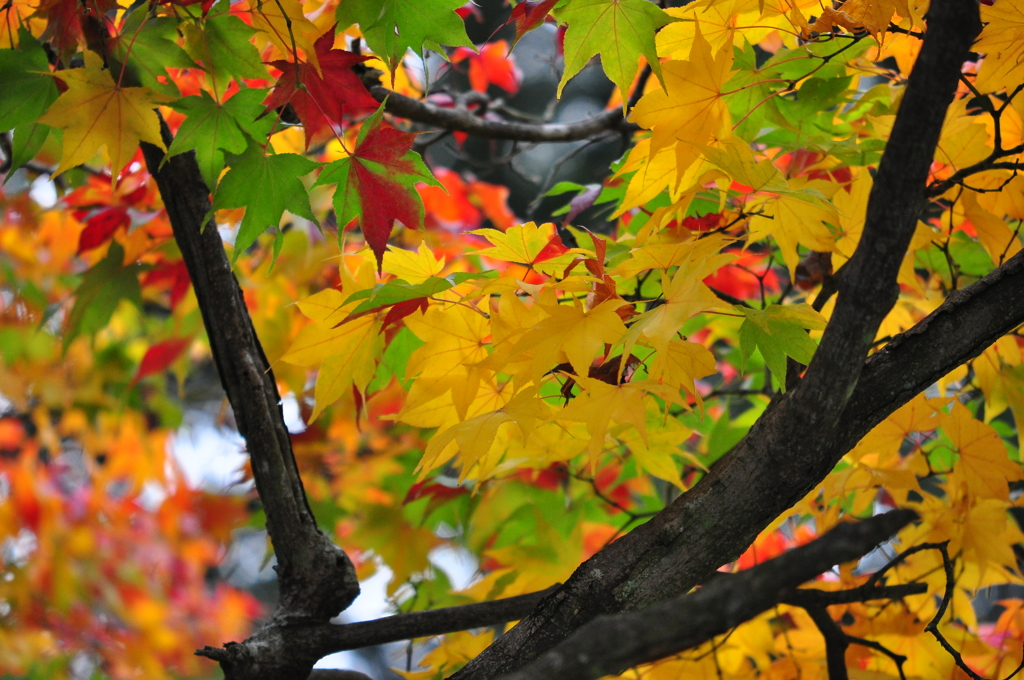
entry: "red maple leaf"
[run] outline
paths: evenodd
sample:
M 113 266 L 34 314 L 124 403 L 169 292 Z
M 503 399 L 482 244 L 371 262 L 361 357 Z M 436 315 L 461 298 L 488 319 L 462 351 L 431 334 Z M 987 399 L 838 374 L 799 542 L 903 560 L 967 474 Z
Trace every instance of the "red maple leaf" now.
M 383 123 L 383 107 L 363 124 L 355 148 L 348 157 L 340 159 L 326 166 L 315 184 L 338 184 L 333 200 L 339 228 L 348 228 L 358 220 L 366 241 L 373 251 L 380 267 L 394 221 L 398 220 L 409 229 L 421 229 L 423 221 L 423 204 L 415 188 L 417 181 L 436 185 L 437 181 L 423 163 L 420 155 L 410 150 L 417 135 L 400 131 Z
M 556 5 L 558 0 L 527 0 L 516 5 L 512 10 L 508 20 L 503 25 L 515 24 L 515 37 L 509 49 L 510 52 L 519 40 L 528 32 L 535 29 L 544 23 L 551 9 Z
M 103 210 L 90 218 L 86 221 L 86 226 L 80 234 L 77 254 L 81 254 L 98 247 L 111 238 L 116 231 L 126 229 L 131 226 L 131 219 L 126 209 L 122 207 L 111 207 Z
M 99 46 L 102 52 L 102 46 L 108 34 L 103 22 L 103 18 L 107 11 L 120 8 L 115 0 L 44 0 L 37 9 L 36 15 L 49 21 L 43 37 L 51 42 L 60 57 L 66 60 L 76 51 L 80 42 L 87 38 L 90 46 Z
M 191 281 L 184 260 L 179 260 L 174 262 L 162 261 L 144 274 L 141 281 L 143 287 L 162 284 L 170 284 L 170 305 L 173 310 L 188 291 Z
M 193 342 L 191 337 L 184 338 L 174 338 L 152 345 L 145 354 L 136 373 L 131 382 L 130 386 L 134 386 L 138 381 L 147 376 L 164 370 Z
M 334 137 L 334 125 L 340 126 L 343 118 L 372 113 L 380 105 L 371 95 L 351 67 L 369 59 L 345 50 L 332 49 L 336 30 L 332 27 L 317 39 L 314 46 L 320 67 L 319 74 L 313 65 L 307 62 L 296 63 L 282 60 L 270 62 L 283 73 L 265 102 L 268 110 L 291 104 L 305 129 L 306 146 Z
M 460 47 L 456 49 L 451 58 L 452 63 L 459 63 L 465 60 L 469 62 L 469 78 L 472 89 L 485 94 L 489 85 L 494 84 L 512 95 L 518 91 L 522 75 L 512 59 L 506 55 L 506 42 L 502 40 L 482 46 L 478 53 L 468 47 Z

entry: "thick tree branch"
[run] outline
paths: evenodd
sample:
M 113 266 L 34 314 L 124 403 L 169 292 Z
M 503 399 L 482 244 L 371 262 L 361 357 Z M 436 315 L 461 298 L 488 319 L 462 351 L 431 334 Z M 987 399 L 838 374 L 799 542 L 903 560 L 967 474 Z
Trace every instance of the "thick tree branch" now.
M 967 288 L 952 292 L 941 306 L 912 328 L 894 338 L 883 348 L 869 358 L 843 415 L 842 448 L 848 450 L 887 416 L 947 373 L 977 356 L 998 339 L 1024 322 L 1024 251 L 1007 260 L 1002 266 Z
M 955 93 L 964 60 L 981 24 L 976 0 L 936 0 L 931 6 L 926 37 L 908 85 L 871 194 L 864 231 L 857 250 L 845 269 L 835 311 L 815 356 L 799 386 L 772 404 L 743 440 L 695 486 L 657 516 L 583 563 L 560 590 L 543 602 L 537 610 L 458 673 L 459 680 L 487 678 L 519 668 L 596 616 L 650 605 L 690 590 L 723 564 L 736 559 L 763 528 L 817 485 L 849 448 L 842 422 L 848 401 L 854 393 L 878 326 L 899 294 L 895 277 L 925 202 L 926 180 L 947 108 Z
M 754 617 L 781 602 L 790 590 L 841 563 L 859 558 L 918 516 L 911 510 L 896 510 L 861 522 L 841 524 L 817 540 L 750 569 L 712 582 L 693 593 L 671 599 L 645 609 L 596 618 L 556 646 L 519 671 L 502 676 L 501 680 L 534 680 L 540 678 L 557 678 L 561 680 L 589 680 L 620 672 L 629 667 L 657 660 L 699 645 Z
M 628 130 L 636 130 L 635 126 L 624 122 L 622 109 L 618 108 L 606 111 L 585 120 L 569 123 L 529 123 L 487 120 L 464 108 L 445 108 L 404 96 L 380 86 L 370 88 L 371 94 L 379 101 L 387 100 L 386 111 L 393 115 L 446 130 L 462 132 L 485 138 L 532 142 L 564 142 L 588 139 L 602 132 L 619 127 Z
M 247 643 L 205 654 L 220 659 L 227 678 L 305 680 L 315 659 L 291 656 L 288 649 L 268 647 L 267 631 L 293 620 L 326 621 L 347 607 L 360 591 L 353 566 L 345 553 L 320 532 L 306 498 L 283 417 L 276 381 L 254 331 L 241 291 L 231 269 L 215 222 L 206 218 L 210 211 L 209 195 L 192 152 L 167 159 L 158 147 L 143 143 L 142 148 L 150 172 L 156 180 L 196 294 L 220 377 L 233 409 L 240 434 L 245 437 L 257 488 L 267 514 L 267 527 L 277 555 L 281 602 L 273 619 Z M 169 146 L 172 134 L 161 119 L 164 142 Z

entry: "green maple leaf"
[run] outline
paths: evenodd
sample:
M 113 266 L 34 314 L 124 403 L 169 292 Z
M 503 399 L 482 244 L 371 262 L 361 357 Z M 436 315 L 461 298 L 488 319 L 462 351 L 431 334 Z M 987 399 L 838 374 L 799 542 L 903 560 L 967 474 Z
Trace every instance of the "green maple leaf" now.
M 92 334 L 101 330 L 107 325 L 121 300 L 126 299 L 136 305 L 141 307 L 141 291 L 137 275 L 143 270 L 143 265 L 134 263 L 126 267 L 123 265 L 124 251 L 121 245 L 114 240 L 110 246 L 106 257 L 84 273 L 81 283 L 75 293 L 75 303 L 68 317 L 63 340 L 65 351 L 74 338 L 83 333 Z
M 41 116 L 58 97 L 58 92 L 54 79 L 48 76 L 49 66 L 46 54 L 39 42 L 26 29 L 21 29 L 19 33 L 20 49 L 0 49 L 0 90 L 4 93 L 0 101 L 0 131 L 10 130 L 20 125 L 31 123 Z
M 573 0 L 556 11 L 559 20 L 568 24 L 564 42 L 565 67 L 558 89 L 558 97 L 567 82 L 583 68 L 594 55 L 599 54 L 606 74 L 619 87 L 625 101 L 630 86 L 637 72 L 639 57 L 643 55 L 657 77 L 661 77 L 654 36 L 658 29 L 675 20 L 654 4 L 645 0 Z
M 62 136 L 63 131 L 40 123 L 27 123 L 16 127 L 12 131 L 12 150 L 10 162 L 11 166 L 1 185 L 6 184 L 14 175 L 14 171 L 35 158 L 46 142 L 51 132 Z
M 112 69 L 115 74 L 119 71 L 119 64 L 124 64 L 125 72 L 133 77 L 142 85 L 169 96 L 178 97 L 180 92 L 167 73 L 166 68 L 196 68 L 196 64 L 176 42 L 178 35 L 178 21 L 169 17 L 150 17 L 148 5 L 134 11 L 124 20 L 119 36 L 110 40 L 110 54 L 116 62 Z
M 269 77 L 259 52 L 249 40 L 257 31 L 246 24 L 236 16 L 230 14 L 230 4 L 222 0 L 213 7 L 207 18 L 194 24 L 186 23 L 182 25 L 185 40 L 185 49 L 192 59 L 200 63 L 211 77 L 215 93 L 219 98 L 232 78 L 240 79 L 244 78 L 261 79 Z
M 319 225 L 312 212 L 307 190 L 299 178 L 315 170 L 320 164 L 297 154 L 265 154 L 261 146 L 250 140 L 246 149 L 241 155 L 232 155 L 229 159 L 231 168 L 225 175 L 217 188 L 213 210 L 245 207 L 245 213 L 236 238 L 233 259 L 254 243 L 257 237 L 269 227 L 278 227 L 285 209 Z
M 741 326 L 739 336 L 742 363 L 746 363 L 757 347 L 781 390 L 785 391 L 787 356 L 807 365 L 818 347 L 804 330 L 823 330 L 827 321 L 807 304 L 785 305 L 770 305 L 765 311 L 738 306 L 734 308 L 747 317 Z
M 466 34 L 464 22 L 454 11 L 465 3 L 461 0 L 367 0 L 346 0 L 339 4 L 336 15 L 339 27 L 355 23 L 359 24 L 368 45 L 377 54 L 386 57 L 392 72 L 409 48 L 422 57 L 425 47 L 442 53 L 438 45 L 474 47 Z
M 187 115 L 168 150 L 169 157 L 195 148 L 197 161 L 207 186 L 214 189 L 225 165 L 225 152 L 237 155 L 244 153 L 248 144 L 245 132 L 258 143 L 265 142 L 270 126 L 274 123 L 272 117 L 256 118 L 263 112 L 260 103 L 267 93 L 265 89 L 248 89 L 240 91 L 223 104 L 217 101 L 203 90 L 200 95 L 187 97 L 172 104 L 173 109 Z

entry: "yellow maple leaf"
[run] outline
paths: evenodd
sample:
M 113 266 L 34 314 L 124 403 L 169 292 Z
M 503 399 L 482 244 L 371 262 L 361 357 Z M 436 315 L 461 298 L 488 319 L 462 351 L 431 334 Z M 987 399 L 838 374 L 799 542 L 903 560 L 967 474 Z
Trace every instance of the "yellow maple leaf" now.
M 774 238 L 786 263 L 791 278 L 795 280 L 795 270 L 800 260 L 798 245 L 802 245 L 811 250 L 821 252 L 835 250 L 834 234 L 826 224 L 834 225 L 839 221 L 836 209 L 818 193 L 812 190 L 790 190 L 770 197 L 760 204 L 763 214 L 752 216 L 749 231 L 751 241 L 770 236 Z
M 635 320 L 626 337 L 624 353 L 628 355 L 631 351 L 632 345 L 641 334 L 651 341 L 652 345 L 660 351 L 665 349 L 686 320 L 700 313 L 725 304 L 703 283 L 703 279 L 734 258 L 730 253 L 691 258 L 681 263 L 671 279 L 666 275 L 662 276 L 663 303 L 643 313 Z M 691 253 L 697 253 L 700 249 L 694 249 Z
M 523 440 L 528 438 L 538 420 L 546 419 L 550 414 L 550 408 L 536 396 L 536 388 L 522 391 L 500 408 L 468 419 L 434 435 L 429 441 L 417 469 L 421 479 L 428 473 L 447 462 L 454 454 L 457 448 L 462 457 L 463 463 L 460 482 L 466 477 L 473 465 L 479 465 L 478 477 L 488 477 L 501 456 L 488 456 L 497 441 L 498 428 L 507 423 L 516 423 Z
M 493 246 L 476 252 L 480 255 L 499 260 L 530 266 L 544 273 L 563 270 L 573 259 L 575 254 L 594 255 L 588 251 L 576 248 L 557 254 L 553 257 L 543 257 L 542 253 L 553 240 L 560 245 L 554 224 L 546 223 L 539 226 L 532 221 L 524 224 L 513 226 L 504 232 L 494 229 L 478 229 L 469 233 L 485 237 Z
M 588 448 L 593 465 L 604 447 L 607 432 L 611 422 L 630 424 L 637 430 L 646 446 L 647 441 L 645 409 L 646 381 L 616 385 L 610 385 L 597 379 L 577 377 L 577 382 L 583 390 L 572 402 L 556 415 L 555 419 L 585 423 L 590 437 Z
M 530 350 L 535 351 L 532 366 L 532 376 L 534 383 L 539 383 L 543 375 L 560 363 L 560 357 L 564 353 L 577 376 L 587 376 L 593 360 L 603 352 L 605 344 L 614 344 L 620 341 L 627 329 L 616 310 L 627 303 L 621 299 L 609 299 L 590 310 L 574 305 L 541 305 L 548 316 L 524 335 L 516 345 L 513 355 Z
M 425 242 L 421 242 L 417 250 L 413 251 L 389 246 L 384 255 L 382 269 L 400 279 L 412 284 L 418 284 L 431 277 L 438 276 L 445 267 L 445 257 L 436 258 Z
M 935 153 L 935 160 L 947 166 L 950 172 L 972 165 L 986 158 L 990 154 L 989 133 L 981 117 L 968 115 L 967 110 L 968 99 L 964 98 L 952 103 L 947 113 Z
M 740 37 L 753 45 L 758 43 L 773 30 L 773 25 L 780 29 L 789 23 L 774 16 L 760 21 L 759 0 L 704 0 L 684 6 L 665 9 L 669 15 L 682 20 L 665 26 L 656 36 L 656 43 L 659 56 L 683 60 L 691 51 L 698 21 L 702 33 L 713 49 L 717 50 L 725 46 L 732 46 Z
M 934 430 L 941 424 L 936 416 L 936 404 L 932 402 L 922 393 L 900 408 L 872 429 L 848 455 L 855 460 L 868 453 L 880 453 L 889 456 L 897 455 L 904 440 L 910 433 Z
M 693 239 L 679 243 L 653 243 L 631 250 L 629 258 L 609 272 L 612 277 L 630 278 L 645 270 L 652 269 L 660 269 L 665 270 L 671 267 L 714 258 L 716 253 L 731 242 L 731 239 L 723 235 L 714 235 L 701 239 Z M 718 266 L 724 265 L 727 261 L 721 261 Z
M 321 32 L 304 14 L 302 4 L 297 0 L 249 0 L 253 28 L 265 32 L 272 43 L 288 58 L 298 61 L 300 56 L 295 53 L 296 49 L 301 49 L 306 61 L 314 66 L 319 75 L 320 68 L 314 46 L 314 42 Z
M 1024 80 L 1024 7 L 1018 2 L 998 2 L 991 5 L 981 5 L 981 16 L 985 26 L 973 49 L 985 54 L 979 71 L 976 86 L 983 91 L 997 91 L 1004 88 L 1011 90 Z
M 1016 234 L 1002 218 L 990 212 L 980 205 L 977 199 L 978 194 L 972 191 L 963 193 L 960 200 L 954 206 L 954 225 L 958 225 L 966 219 L 975 229 L 978 239 L 997 267 L 1021 250 L 1021 244 Z M 960 213 L 958 220 L 956 214 Z
M 705 347 L 697 343 L 672 338 L 661 350 L 656 353 L 650 367 L 650 377 L 655 380 L 660 380 L 678 389 L 683 388 L 697 397 L 699 404 L 701 400 L 694 387 L 694 380 L 713 374 L 717 371 L 715 356 Z
M 809 30 L 824 33 L 832 31 L 837 26 L 856 32 L 866 30 L 877 38 L 884 35 L 896 10 L 896 0 L 847 0 L 838 10 L 827 6 L 820 17 L 809 25 Z
M 943 429 L 959 452 L 960 457 L 955 466 L 951 477 L 961 477 L 966 483 L 968 494 L 978 499 L 996 499 L 1009 502 L 1009 483 L 1024 479 L 1021 466 L 1009 460 L 1006 448 L 998 434 L 992 427 L 975 419 L 967 408 L 958 401 L 954 401 L 951 412 L 944 418 Z
M 38 121 L 64 130 L 61 161 L 54 175 L 90 161 L 102 145 L 106 146 L 114 176 L 130 162 L 142 140 L 166 150 L 160 134 L 159 120 L 154 110 L 158 104 L 167 102 L 171 99 L 144 87 L 123 87 L 114 81 L 109 71 L 103 68 L 102 58 L 90 51 L 85 51 L 85 68 L 58 71 L 52 74 L 60 79 L 69 87 Z
M 615 435 L 629 450 L 639 468 L 684 490 L 680 474 L 680 468 L 676 456 L 685 457 L 691 465 L 703 468 L 698 459 L 682 449 L 680 445 L 690 437 L 693 432 L 674 417 L 665 417 L 653 403 L 648 403 L 647 418 L 653 422 L 657 419 L 657 427 L 647 433 L 646 442 L 639 432 L 632 428 L 619 426 Z
M 452 392 L 453 386 L 461 386 L 453 398 L 460 415 L 464 417 L 469 404 L 474 400 L 480 381 L 480 372 L 471 374 L 471 367 L 487 357 L 486 341 L 490 331 L 488 321 L 481 313 L 465 305 L 452 305 L 447 307 L 431 306 L 424 314 L 413 314 L 405 319 L 406 325 L 424 344 L 413 352 L 407 364 L 406 375 L 415 379 L 400 417 L 404 420 L 407 413 L 429 402 Z
M 701 33 L 697 26 L 689 59 L 684 61 L 668 61 L 662 65 L 664 88 L 650 92 L 641 98 L 631 115 L 631 120 L 645 128 L 653 130 L 650 152 L 653 156 L 664 148 L 680 141 L 695 148 L 706 145 L 711 138 L 723 139 L 731 136 L 731 120 L 722 92 L 725 83 L 729 78 L 733 63 L 732 45 L 724 46 L 713 55 L 711 46 Z M 682 165 L 677 164 L 677 172 L 681 172 L 700 156 L 696 149 L 688 162 L 681 156 Z
M 1021 365 L 1022 358 L 1021 351 L 1014 336 L 1003 336 L 990 346 L 978 357 L 971 364 L 975 374 L 975 380 L 985 396 L 985 421 L 989 422 L 1004 411 L 1010 404 L 1014 391 L 1012 373 L 1006 369 Z

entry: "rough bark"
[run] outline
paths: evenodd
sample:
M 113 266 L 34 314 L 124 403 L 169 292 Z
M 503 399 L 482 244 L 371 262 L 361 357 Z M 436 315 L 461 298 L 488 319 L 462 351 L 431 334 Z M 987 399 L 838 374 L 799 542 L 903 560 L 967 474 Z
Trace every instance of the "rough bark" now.
M 684 593 L 707 578 L 719 566 L 737 558 L 762 529 L 821 482 L 849 447 L 842 416 L 853 394 L 878 327 L 899 295 L 895 277 L 926 200 L 926 180 L 946 112 L 955 94 L 961 69 L 981 25 L 976 0 L 937 0 L 932 5 L 921 53 L 913 70 L 871 193 L 863 236 L 840 284 L 836 307 L 817 352 L 800 384 L 770 406 L 744 439 L 695 486 L 649 522 L 606 548 L 581 565 L 562 588 L 544 601 L 535 612 L 452 677 L 461 680 L 489 678 L 518 669 L 597 616 L 650 605 Z
M 280 606 L 274 617 L 250 641 L 207 653 L 221 662 L 227 678 L 268 678 L 305 680 L 316 658 L 295 658 L 286 647 L 276 646 L 280 636 L 266 631 L 297 620 L 326 621 L 346 608 L 360 592 L 354 569 L 344 552 L 319 531 L 306 498 L 285 424 L 275 379 L 252 326 L 241 291 L 229 263 L 216 225 L 210 217 L 209 191 L 204 184 L 192 152 L 167 159 L 157 146 L 142 144 L 147 164 L 157 183 L 198 300 L 216 365 L 252 462 L 255 483 L 267 515 L 267 527 L 275 549 L 281 592 Z M 164 143 L 170 145 L 171 133 L 163 123 Z
M 897 510 L 857 523 L 842 523 L 815 541 L 740 573 L 717 579 L 696 591 L 641 610 L 598 617 L 580 628 L 568 638 L 517 672 L 502 676 L 499 680 L 534 680 L 540 678 L 557 678 L 561 680 L 590 680 L 621 672 L 630 667 L 654 661 L 700 645 L 786 600 L 788 596 L 806 592 L 812 595 L 832 595 L 837 593 L 816 593 L 813 589 L 789 591 L 838 564 L 859 558 L 918 516 L 911 510 Z

